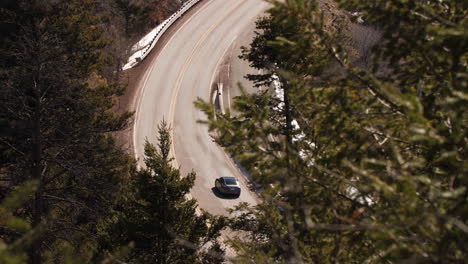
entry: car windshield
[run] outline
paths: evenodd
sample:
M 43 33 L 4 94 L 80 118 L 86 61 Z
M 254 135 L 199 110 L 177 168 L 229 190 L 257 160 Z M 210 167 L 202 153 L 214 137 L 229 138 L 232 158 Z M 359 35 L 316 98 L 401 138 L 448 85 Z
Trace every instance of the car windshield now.
M 234 178 L 224 178 L 224 180 L 227 186 L 228 185 L 237 185 L 236 179 Z

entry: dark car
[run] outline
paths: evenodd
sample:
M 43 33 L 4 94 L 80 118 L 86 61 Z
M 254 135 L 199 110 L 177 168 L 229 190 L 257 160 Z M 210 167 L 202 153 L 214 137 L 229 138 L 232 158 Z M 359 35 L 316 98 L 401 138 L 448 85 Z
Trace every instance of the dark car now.
M 240 186 L 238 180 L 234 177 L 220 177 L 215 180 L 215 186 L 218 191 L 223 194 L 229 194 L 237 196 L 237 197 L 240 196 L 241 191 Z

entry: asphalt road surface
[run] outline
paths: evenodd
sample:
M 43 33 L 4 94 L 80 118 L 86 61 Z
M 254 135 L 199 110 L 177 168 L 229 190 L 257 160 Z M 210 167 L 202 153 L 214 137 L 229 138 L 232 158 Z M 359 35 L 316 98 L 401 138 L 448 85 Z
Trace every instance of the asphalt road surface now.
M 214 143 L 209 135 L 207 126 L 196 122 L 206 119 L 205 115 L 193 106 L 197 96 L 209 102 L 211 84 L 214 82 L 216 70 L 222 58 L 239 36 L 244 36 L 246 31 L 253 31 L 254 20 L 267 8 L 268 4 L 261 0 L 206 0 L 203 6 L 192 14 L 165 45 L 145 75 L 136 107 L 137 111 L 135 120 L 133 137 L 135 149 L 135 153 L 140 160 L 140 165 L 143 155 L 143 146 L 146 138 L 153 143 L 157 143 L 157 127 L 163 118 L 172 125 L 175 157 L 183 175 L 193 170 L 197 173 L 197 179 L 191 193 L 193 197 L 197 199 L 201 208 L 213 214 L 226 214 L 226 208 L 231 208 L 240 202 L 257 203 L 258 197 L 249 191 L 239 170 L 228 156 L 219 146 Z M 224 197 L 216 194 L 213 190 L 215 179 L 221 176 L 235 176 L 240 179 L 242 192 L 239 198 Z

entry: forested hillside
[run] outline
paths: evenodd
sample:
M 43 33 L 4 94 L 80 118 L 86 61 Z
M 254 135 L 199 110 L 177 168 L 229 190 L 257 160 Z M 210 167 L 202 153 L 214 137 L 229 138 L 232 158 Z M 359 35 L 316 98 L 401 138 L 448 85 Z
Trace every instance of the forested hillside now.
M 211 105 L 200 100 L 195 103 L 208 114 L 210 128 L 217 142 L 233 155 L 265 189 L 263 193 L 264 203 L 254 207 L 244 204 L 235 208 L 236 216 L 231 222 L 231 228 L 242 232 L 243 238 L 230 241 L 239 252 L 238 263 L 466 263 L 468 243 L 467 169 L 468 57 L 468 7 L 466 1 L 438 0 L 394 0 L 380 1 L 358 0 L 290 0 L 276 1 L 266 17 L 257 20 L 257 34 L 250 46 L 244 49 L 243 57 L 262 74 L 247 76 L 261 89 L 255 94 L 244 94 L 235 100 L 234 108 L 236 115 L 216 113 Z M 379 41 L 370 50 L 358 45 L 366 39 L 353 39 L 357 23 L 378 33 Z M 372 36 L 361 34 L 363 38 Z
M 169 127 L 163 125 L 159 147 L 147 145 L 147 169 L 137 171 L 133 158 L 124 153 L 113 139 L 112 134 L 126 127 L 130 123 L 131 113 L 116 114 L 113 110 L 117 97 L 126 89 L 119 84 L 120 66 L 126 58 L 126 52 L 135 39 L 175 9 L 180 2 L 150 1 L 73 0 L 61 1 L 1 1 L 0 8 L 0 86 L 0 263 L 149 263 L 171 263 L 188 260 L 192 263 L 219 263 L 223 253 L 215 240 L 224 224 L 223 219 L 205 214 L 195 215 L 196 201 L 186 199 L 185 195 L 193 185 L 195 173 L 183 178 L 177 169 L 171 167 L 167 152 Z M 208 254 L 210 246 L 216 253 Z
M 273 1 L 267 16 L 258 19 L 256 36 L 249 47 L 243 48 L 243 56 L 260 74 L 247 76 L 260 88 L 258 93 L 244 94 L 233 103 L 237 115 L 217 113 L 211 104 L 200 100 L 195 103 L 207 113 L 215 140 L 236 158 L 264 188 L 262 203 L 254 207 L 244 204 L 237 206 L 231 219 L 211 215 L 197 208 L 197 202 L 187 196 L 195 181 L 196 171 L 183 176 L 178 168 L 172 167 L 170 125 L 163 122 L 159 127 L 157 144 L 145 144 L 145 168 L 137 169 L 135 161 L 116 144 L 112 134 L 128 127 L 133 113 L 115 113 L 116 97 L 126 92 L 120 81 L 120 70 L 129 49 L 138 38 L 174 11 L 182 1 L 158 0 L 2 0 L 0 8 L 0 263 L 222 263 L 225 256 L 218 239 L 226 225 L 239 237 L 228 241 L 237 254 L 230 262 L 248 263 L 466 263 L 468 243 L 467 169 L 468 71 L 468 4 L 464 1 L 442 0 L 316 0 Z M 357 24 L 376 33 L 371 46 L 362 47 L 360 43 L 371 43 L 356 37 Z

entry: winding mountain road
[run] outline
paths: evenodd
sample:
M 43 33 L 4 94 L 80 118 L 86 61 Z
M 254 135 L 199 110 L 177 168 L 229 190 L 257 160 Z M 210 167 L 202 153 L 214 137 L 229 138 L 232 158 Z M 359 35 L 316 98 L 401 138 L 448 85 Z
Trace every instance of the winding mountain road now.
M 146 138 L 153 143 L 157 143 L 157 127 L 163 118 L 173 126 L 173 143 L 176 161 L 183 175 L 193 170 L 197 173 L 197 179 L 191 193 L 193 197 L 197 199 L 201 208 L 213 214 L 227 214 L 225 209 L 232 207 L 240 202 L 246 202 L 257 205 L 258 197 L 249 191 L 239 170 L 223 150 L 213 142 L 209 135 L 207 126 L 196 122 L 207 118 L 202 112 L 194 107 L 193 103 L 198 96 L 209 102 L 210 93 L 220 61 L 236 38 L 248 30 L 252 31 L 255 19 L 268 7 L 267 3 L 261 0 L 205 0 L 202 7 L 192 14 L 165 45 L 145 75 L 136 107 L 136 114 L 133 132 L 133 138 L 135 149 L 135 154 L 140 160 L 140 165 L 143 155 L 143 146 Z M 241 196 L 235 199 L 218 196 L 213 192 L 214 180 L 221 176 L 236 176 L 241 180 L 242 190 Z

